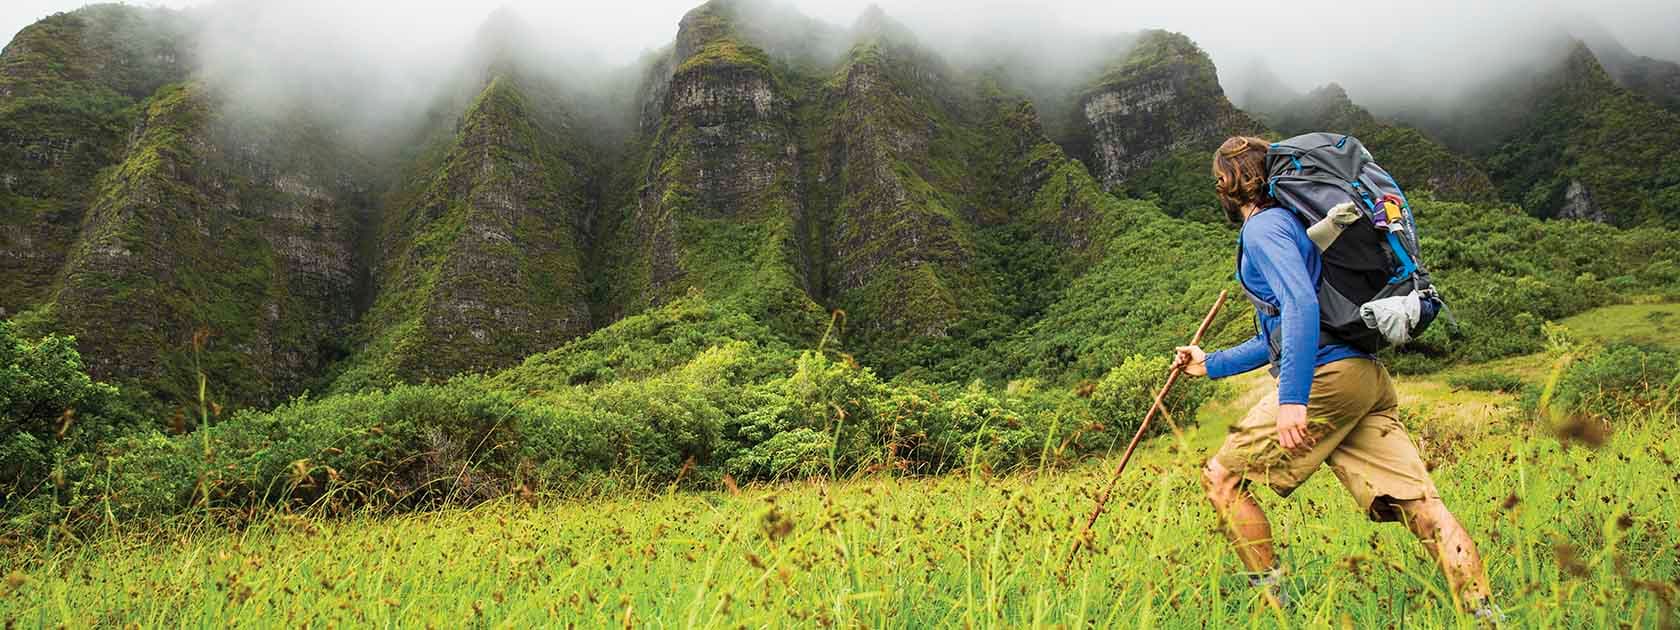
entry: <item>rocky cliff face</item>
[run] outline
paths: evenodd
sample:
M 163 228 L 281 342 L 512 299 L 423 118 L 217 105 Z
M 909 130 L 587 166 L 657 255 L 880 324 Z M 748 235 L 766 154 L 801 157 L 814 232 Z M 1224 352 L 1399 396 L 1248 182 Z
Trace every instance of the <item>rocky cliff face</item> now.
M 1184 35 L 1153 30 L 1140 37 L 1131 52 L 1114 64 L 1078 99 L 1078 107 L 1088 128 L 1091 169 L 1107 188 L 1119 187 L 1132 175 L 1178 150 L 1213 148 L 1230 135 L 1259 133 L 1261 126 L 1228 102 L 1218 82 L 1215 69 L 1209 57 Z
M 377 240 L 374 304 L 364 323 L 366 345 L 340 385 L 348 387 L 445 378 L 453 374 L 509 366 L 531 352 L 553 348 L 592 329 L 587 261 L 592 203 L 588 191 L 590 177 L 570 114 L 557 107 L 541 82 L 496 73 L 462 117 L 439 157 L 417 164 L 404 188 L 388 198 Z
M 777 72 L 768 54 L 737 34 L 737 6 L 716 2 L 691 11 L 682 21 L 669 58 L 653 64 L 644 94 L 641 151 L 615 219 L 606 222 L 610 232 L 605 259 L 611 267 L 610 315 L 629 314 L 697 290 L 716 298 L 739 300 L 789 326 L 804 326 L 806 318 L 821 312 L 805 291 L 811 285 L 807 209 L 801 193 L 803 154 L 788 79 Z
M 822 178 L 836 183 L 839 200 L 825 234 L 824 250 L 828 258 L 827 289 L 834 303 L 850 313 L 852 328 L 870 335 L 898 338 L 941 337 L 962 317 L 963 304 L 975 252 L 971 199 L 964 194 L 974 188 L 964 167 L 973 161 L 969 139 L 953 133 L 961 116 L 951 95 L 939 92 L 951 83 L 940 61 L 920 51 L 908 36 L 874 9 L 858 23 L 859 40 L 838 73 L 827 99 L 835 106 L 833 120 L 826 124 L 831 150 L 822 168 Z
M 629 313 L 695 290 L 742 305 L 798 337 L 820 335 L 825 309 L 846 311 L 845 337 L 860 351 L 918 340 L 945 339 L 993 289 L 975 279 L 980 188 L 972 169 L 987 158 L 977 128 L 988 123 L 975 108 L 978 98 L 951 76 L 951 70 L 877 9 L 866 13 L 848 33 L 852 48 L 837 58 L 791 52 L 785 38 L 772 37 L 754 3 L 712 2 L 685 16 L 668 59 L 652 64 L 641 111 L 645 153 L 605 259 L 622 261 L 613 277 L 613 313 Z
M 174 12 L 101 4 L 47 19 L 28 28 L 0 55 L 0 309 L 39 329 L 75 333 L 95 376 L 138 384 L 164 403 L 196 399 L 195 365 L 212 375 L 211 400 L 229 404 L 270 404 L 316 381 L 348 349 L 345 334 L 354 320 L 360 265 L 355 258 L 357 225 L 353 199 L 364 193 L 352 179 L 357 161 L 308 124 L 293 120 L 251 123 L 228 116 L 211 90 L 200 84 L 170 85 L 189 76 L 191 38 L 187 20 Z
M 154 96 L 130 136 L 123 160 L 99 178 L 96 195 L 65 265 L 54 299 L 42 308 L 46 316 L 77 336 L 94 375 L 142 383 L 164 402 L 196 399 L 196 369 L 217 376 L 210 386 L 211 401 L 230 404 L 272 404 L 314 380 L 346 352 L 344 337 L 353 319 L 359 264 L 355 258 L 356 214 L 344 201 L 359 193 L 338 169 L 309 167 L 353 164 L 351 157 L 276 159 L 309 151 L 320 157 L 332 141 L 301 125 L 278 134 L 231 123 L 218 113 L 216 97 L 200 84 L 167 87 Z
M 0 316 L 11 315 L 47 300 L 91 198 L 92 182 L 100 170 L 119 161 L 133 118 L 131 107 L 163 84 L 185 76 L 181 17 L 171 12 L 105 5 L 50 17 L 24 29 L 0 54 Z

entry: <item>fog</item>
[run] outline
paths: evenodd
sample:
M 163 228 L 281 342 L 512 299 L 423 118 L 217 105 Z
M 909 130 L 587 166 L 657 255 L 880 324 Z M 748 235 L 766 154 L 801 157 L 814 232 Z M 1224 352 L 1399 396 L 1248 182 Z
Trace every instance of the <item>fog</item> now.
M 1275 74 L 1258 91 L 1304 91 L 1330 81 L 1341 82 L 1355 100 L 1381 113 L 1400 101 L 1424 102 L 1447 98 L 1552 53 L 1565 30 L 1578 36 L 1606 33 L 1636 54 L 1680 61 L 1680 1 L 1585 0 L 1373 3 L 1356 10 L 1334 0 L 1297 0 L 1286 5 L 1272 2 L 1173 2 L 877 0 L 884 11 L 958 66 L 982 66 L 1010 59 L 1040 85 L 1073 82 L 1119 45 L 1117 36 L 1149 27 L 1185 32 L 1206 49 L 1218 65 L 1227 92 L 1240 102 L 1262 74 Z M 483 29 L 494 6 L 455 0 L 175 0 L 149 4 L 182 8 L 206 29 L 198 52 L 206 77 L 254 109 L 284 110 L 301 104 L 336 111 L 356 126 L 412 120 L 431 107 L 485 46 L 512 46 L 517 54 L 578 83 L 603 81 L 672 41 L 681 17 L 697 0 L 658 0 L 569 2 L 509 1 L 504 6 L 525 31 L 513 37 L 508 29 Z M 0 8 L 0 34 L 7 35 L 50 12 L 74 9 L 80 3 L 57 0 L 6 0 Z M 788 0 L 797 11 L 842 28 L 851 24 L 871 3 L 866 0 Z

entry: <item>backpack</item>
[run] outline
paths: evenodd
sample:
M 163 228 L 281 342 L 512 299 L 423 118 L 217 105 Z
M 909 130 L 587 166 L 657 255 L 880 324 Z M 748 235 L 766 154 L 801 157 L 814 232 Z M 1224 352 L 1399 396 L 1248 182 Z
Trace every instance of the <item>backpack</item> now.
M 1323 266 L 1318 292 L 1322 343 L 1340 342 L 1367 353 L 1403 344 L 1421 335 L 1445 306 L 1420 259 L 1416 226 L 1408 201 L 1397 182 L 1377 164 L 1361 142 L 1347 134 L 1309 133 L 1272 144 L 1266 156 L 1269 195 L 1306 225 L 1321 250 Z M 1245 292 L 1259 311 L 1276 317 L 1277 309 L 1259 299 L 1244 286 Z M 1339 235 L 1324 230 L 1326 226 L 1339 228 Z M 1319 235 L 1329 233 L 1327 248 Z M 1337 207 L 1351 201 L 1352 207 Z

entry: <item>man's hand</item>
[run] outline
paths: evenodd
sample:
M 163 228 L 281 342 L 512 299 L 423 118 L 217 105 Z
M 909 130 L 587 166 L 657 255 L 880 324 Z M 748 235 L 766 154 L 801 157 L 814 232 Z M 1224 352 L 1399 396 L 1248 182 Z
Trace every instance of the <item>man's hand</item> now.
M 1207 353 L 1198 346 L 1183 346 L 1175 349 L 1176 356 L 1173 366 L 1177 368 L 1182 368 L 1185 373 L 1191 376 L 1207 376 L 1206 361 Z
M 1279 442 L 1286 451 L 1294 452 L 1309 449 L 1316 440 L 1307 432 L 1307 406 L 1298 404 L 1287 404 L 1279 406 L 1276 422 Z

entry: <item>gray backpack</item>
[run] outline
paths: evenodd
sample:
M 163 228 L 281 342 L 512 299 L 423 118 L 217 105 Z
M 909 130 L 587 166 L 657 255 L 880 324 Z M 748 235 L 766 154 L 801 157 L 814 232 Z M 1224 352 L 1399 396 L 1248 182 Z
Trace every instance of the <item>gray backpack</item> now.
M 1368 353 L 1403 344 L 1420 335 L 1445 307 L 1419 256 L 1417 229 L 1408 201 L 1397 182 L 1378 165 L 1359 140 L 1344 134 L 1309 133 L 1272 144 L 1266 158 L 1270 195 L 1308 226 L 1309 234 L 1322 251 L 1323 269 L 1318 289 L 1322 343 L 1341 342 Z M 1276 309 L 1244 289 L 1257 309 L 1276 316 Z

